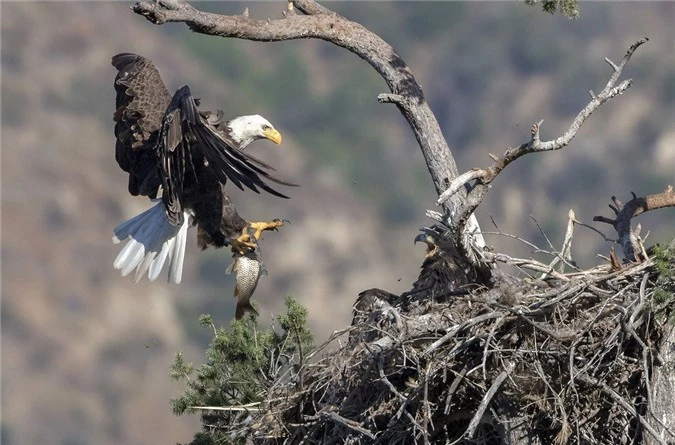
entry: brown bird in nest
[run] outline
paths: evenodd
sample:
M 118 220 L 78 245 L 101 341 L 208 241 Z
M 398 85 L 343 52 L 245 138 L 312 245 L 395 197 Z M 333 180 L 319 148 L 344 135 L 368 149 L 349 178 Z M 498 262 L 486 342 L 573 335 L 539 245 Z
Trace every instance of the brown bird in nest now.
M 426 243 L 426 252 L 418 278 L 414 283 L 411 290 L 402 294 L 396 302 L 396 306 L 401 306 L 405 309 L 409 309 L 409 305 L 414 302 L 431 301 L 439 301 L 454 296 L 468 294 L 467 290 L 460 288 L 471 282 L 473 271 L 459 256 L 447 229 L 439 226 L 421 228 L 421 233 L 413 241 Z
M 369 343 L 377 339 L 383 335 L 382 331 L 393 325 L 402 326 L 402 322 L 399 313 L 392 305 L 399 297 L 399 296 L 378 288 L 371 288 L 360 293 L 353 306 L 353 313 L 352 326 L 356 326 L 365 322 L 368 326 L 366 329 L 357 327 L 354 331 L 350 332 L 349 341 L 353 343 L 358 341 L 362 342 Z

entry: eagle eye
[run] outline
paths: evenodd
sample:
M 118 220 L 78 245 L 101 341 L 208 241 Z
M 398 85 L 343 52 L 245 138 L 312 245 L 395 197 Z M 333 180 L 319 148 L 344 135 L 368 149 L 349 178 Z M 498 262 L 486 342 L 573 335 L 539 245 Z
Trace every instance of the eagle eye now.
M 269 130 L 270 129 L 272 128 L 270 126 L 265 124 L 265 125 L 262 126 L 262 130 L 265 131 Z

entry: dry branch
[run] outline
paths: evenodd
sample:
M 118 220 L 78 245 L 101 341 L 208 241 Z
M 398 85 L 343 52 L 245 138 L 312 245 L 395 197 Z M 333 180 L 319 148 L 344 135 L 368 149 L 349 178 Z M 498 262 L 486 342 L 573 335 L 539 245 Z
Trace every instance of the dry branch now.
M 578 376 L 578 379 L 592 386 L 597 386 L 601 388 L 602 392 L 608 396 L 626 410 L 631 411 L 640 423 L 652 436 L 660 445 L 667 445 L 667 442 L 661 439 L 656 431 L 636 409 L 636 408 L 604 383 L 598 381 L 598 380 L 583 374 Z
M 633 198 L 624 205 L 614 196 L 611 198 L 615 206 L 609 205 L 617 217 L 613 219 L 602 216 L 597 216 L 592 220 L 609 224 L 613 226 L 619 236 L 619 243 L 622 245 L 625 262 L 642 261 L 646 260 L 639 234 L 639 228 L 632 229 L 631 224 L 631 219 L 645 212 L 667 207 L 675 207 L 675 191 L 670 185 L 661 193 L 644 197 L 638 197 L 632 192 Z
M 494 380 L 490 388 L 482 399 L 480 404 L 468 426 L 464 434 L 464 438 L 472 439 L 485 412 L 498 390 L 507 378 L 509 373 L 513 371 L 516 363 L 509 363 L 506 370 L 502 371 Z
M 474 169 L 469 176 L 462 175 L 455 178 L 446 190 L 441 193 L 437 202 L 441 205 L 454 196 L 459 191 L 469 189 L 465 204 L 460 211 L 454 214 L 451 222 L 454 232 L 456 244 L 461 245 L 464 231 L 467 221 L 486 196 L 491 183 L 503 169 L 516 160 L 526 154 L 558 150 L 568 145 L 578 132 L 583 124 L 593 112 L 606 102 L 627 90 L 632 85 L 632 79 L 628 79 L 618 83 L 625 67 L 637 48 L 648 41 L 648 38 L 643 38 L 630 46 L 619 65 L 610 62 L 613 72 L 606 86 L 598 95 L 592 94 L 592 99 L 578 114 L 564 134 L 556 139 L 544 142 L 540 141 L 540 128 L 543 121 L 533 125 L 531 129 L 530 140 L 515 148 L 508 149 L 501 157 L 491 156 L 494 160 L 491 166 L 484 169 Z M 468 184 L 466 178 L 476 181 L 472 184 Z

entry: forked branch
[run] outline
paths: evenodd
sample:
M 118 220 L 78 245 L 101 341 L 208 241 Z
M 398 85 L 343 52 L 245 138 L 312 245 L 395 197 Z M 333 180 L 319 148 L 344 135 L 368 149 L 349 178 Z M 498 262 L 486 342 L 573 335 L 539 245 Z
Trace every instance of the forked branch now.
M 631 226 L 631 219 L 645 212 L 666 207 L 675 207 L 675 191 L 670 184 L 662 193 L 651 195 L 644 197 L 638 197 L 632 192 L 633 199 L 624 204 L 614 196 L 612 198 L 614 205 L 609 205 L 617 217 L 613 219 L 602 216 L 597 216 L 592 220 L 605 223 L 612 225 L 619 235 L 619 242 L 622 246 L 624 255 L 624 262 L 631 262 L 635 261 L 640 262 L 646 260 L 642 251 L 638 228 L 634 229 Z
M 461 242 L 463 232 L 469 218 L 487 194 L 491 183 L 503 169 L 516 160 L 526 154 L 558 150 L 568 145 L 571 140 L 576 136 L 582 125 L 600 106 L 628 89 L 632 83 L 632 78 L 618 82 L 625 67 L 638 47 L 647 42 L 649 38 L 644 38 L 631 45 L 621 61 L 618 65 L 606 59 L 612 68 L 613 72 L 604 89 L 597 95 L 591 92 L 591 100 L 578 114 L 564 134 L 556 139 L 544 142 L 540 141 L 540 128 L 543 120 L 531 127 L 530 140 L 517 147 L 508 149 L 502 156 L 491 155 L 494 162 L 488 167 L 484 169 L 474 169 L 469 172 L 455 178 L 440 196 L 437 203 L 441 205 L 461 191 L 468 188 L 469 190 L 464 206 L 453 217 L 451 224 L 454 229 L 456 242 Z M 468 183 L 473 180 L 473 184 Z

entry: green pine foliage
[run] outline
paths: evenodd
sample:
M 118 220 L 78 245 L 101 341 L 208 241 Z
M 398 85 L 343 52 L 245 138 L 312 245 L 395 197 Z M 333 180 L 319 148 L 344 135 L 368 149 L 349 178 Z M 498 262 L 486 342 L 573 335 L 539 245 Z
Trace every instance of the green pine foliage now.
M 666 311 L 671 306 L 675 296 L 675 241 L 668 247 L 664 248 L 660 246 L 656 245 L 652 256 L 654 260 L 657 274 L 656 283 L 655 283 L 653 300 L 657 307 L 657 312 L 667 317 L 668 323 L 675 326 L 675 311 Z
M 553 14 L 558 12 L 570 18 L 575 19 L 579 16 L 578 0 L 525 0 L 525 3 L 531 6 L 541 3 L 543 11 Z
M 171 378 L 184 383 L 186 388 L 182 395 L 171 400 L 173 412 L 178 415 L 200 412 L 205 431 L 196 434 L 190 445 L 245 443 L 246 431 L 233 431 L 231 425 L 242 425 L 242 419 L 249 417 L 265 399 L 268 389 L 290 368 L 297 368 L 303 361 L 303 357 L 314 348 L 314 340 L 307 323 L 308 311 L 291 296 L 285 299 L 286 312 L 278 317 L 279 329 L 273 328 L 260 330 L 254 316 L 250 315 L 239 321 L 233 321 L 226 327 L 216 327 L 210 315 L 201 315 L 199 324 L 213 331 L 214 337 L 205 354 L 205 363 L 196 368 L 190 363 L 186 363 L 182 354 L 178 352 L 171 370 Z M 203 410 L 198 407 L 218 407 L 226 410 Z

